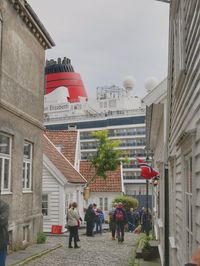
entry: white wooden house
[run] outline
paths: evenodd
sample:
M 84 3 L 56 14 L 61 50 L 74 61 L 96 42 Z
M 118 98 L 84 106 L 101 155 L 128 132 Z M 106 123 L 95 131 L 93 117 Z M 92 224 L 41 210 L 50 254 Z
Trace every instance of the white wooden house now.
M 158 170 L 160 177 L 157 187 L 152 184 L 153 196 L 153 213 L 154 229 L 156 237 L 159 242 L 159 251 L 162 265 L 164 265 L 165 243 L 165 212 L 165 178 L 166 144 L 167 144 L 166 137 L 167 113 L 167 79 L 165 79 L 147 94 L 143 99 L 144 103 L 147 105 L 146 124 L 147 148 L 153 151 L 153 159 L 154 167 Z
M 52 228 L 52 225 L 57 225 L 62 226 L 62 231 L 66 230 L 65 229 L 66 219 L 66 210 L 70 203 L 74 201 L 78 203 L 78 208 L 81 216 L 83 216 L 83 187 L 86 182 L 84 178 L 73 166 L 69 161 L 56 147 L 44 133 L 43 142 L 43 165 L 42 188 L 42 201 L 43 223 L 43 232 L 51 232 Z
M 199 39 L 200 25 L 199 21 L 200 15 L 200 0 L 191 1 L 187 0 L 172 0 L 170 6 L 169 58 L 168 81 L 168 116 L 167 135 L 168 145 L 167 149 L 168 157 L 167 159 L 169 171 L 168 179 L 169 181 L 168 191 L 169 207 L 169 229 L 168 236 L 165 240 L 166 245 L 165 250 L 168 254 L 169 261 L 167 265 L 174 266 L 181 266 L 190 261 L 192 253 L 200 243 L 200 152 L 200 56 L 200 37 Z
M 46 133 L 47 136 L 62 153 L 66 157 L 67 157 L 76 169 L 76 170 L 82 174 L 86 180 L 90 182 L 95 173 L 94 169 L 90 169 L 90 165 L 89 161 L 81 159 L 80 144 L 80 137 L 79 130 L 47 130 Z M 97 177 L 90 185 L 90 195 L 89 199 L 85 200 L 83 207 L 87 208 L 90 203 L 95 203 L 101 208 L 105 215 L 105 219 L 107 219 L 109 210 L 112 206 L 112 203 L 115 197 L 121 195 L 123 190 L 122 171 L 121 167 L 115 171 L 109 172 L 106 180 L 101 179 L 103 178 Z M 70 194 L 68 197 L 70 198 Z

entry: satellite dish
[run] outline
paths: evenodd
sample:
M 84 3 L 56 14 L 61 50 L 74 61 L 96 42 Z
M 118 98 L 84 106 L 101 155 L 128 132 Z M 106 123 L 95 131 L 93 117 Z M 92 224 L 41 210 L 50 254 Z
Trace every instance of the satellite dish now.
M 135 86 L 136 81 L 135 80 L 132 76 L 128 76 L 124 78 L 123 82 L 123 86 L 127 91 L 128 92 L 132 90 L 133 90 L 133 89 Z
M 150 91 L 153 91 L 151 90 L 157 86 L 159 82 L 157 78 L 155 77 L 148 77 L 145 82 L 145 88 L 149 94 Z

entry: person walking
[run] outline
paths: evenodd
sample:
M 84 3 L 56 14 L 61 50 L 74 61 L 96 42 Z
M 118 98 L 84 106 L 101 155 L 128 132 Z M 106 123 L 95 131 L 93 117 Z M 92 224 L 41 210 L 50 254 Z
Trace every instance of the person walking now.
M 7 251 L 7 247 L 9 240 L 8 229 L 8 225 L 9 209 L 9 205 L 2 200 L 0 198 L 0 266 L 5 266 Z
M 94 236 L 93 231 L 94 228 L 96 215 L 92 205 L 91 203 L 88 207 L 88 209 L 86 211 L 84 219 L 86 222 L 86 235 L 89 236 Z
M 115 233 L 116 235 L 116 221 L 114 219 L 114 215 L 117 205 L 117 203 L 114 203 L 111 210 L 109 212 L 109 217 L 108 215 L 109 219 L 109 225 L 112 236 L 112 240 L 116 240 Z
M 70 209 L 68 211 L 68 226 L 70 234 L 69 239 L 69 243 L 68 248 L 73 248 L 72 245 L 72 241 L 74 238 L 74 248 L 81 248 L 77 245 L 78 233 L 78 228 L 79 220 L 80 218 L 78 213 L 76 209 L 77 207 L 77 203 L 75 202 L 73 202 Z
M 123 207 L 123 204 L 120 202 L 119 202 L 116 209 L 114 213 L 114 220 L 116 223 L 117 235 L 118 239 L 118 243 L 120 242 L 124 242 L 124 230 L 125 226 L 128 222 L 127 217 L 127 215 Z

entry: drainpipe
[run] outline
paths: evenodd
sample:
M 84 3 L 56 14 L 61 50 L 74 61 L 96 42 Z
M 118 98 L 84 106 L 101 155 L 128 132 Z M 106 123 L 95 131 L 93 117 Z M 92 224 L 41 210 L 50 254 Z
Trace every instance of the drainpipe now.
M 164 200 L 165 211 L 164 215 L 165 219 L 164 224 L 165 225 L 164 232 L 164 266 L 169 266 L 169 182 L 168 169 L 168 165 L 165 165 L 164 174 L 165 182 L 164 186 L 164 190 L 165 196 L 164 195 L 165 201 Z

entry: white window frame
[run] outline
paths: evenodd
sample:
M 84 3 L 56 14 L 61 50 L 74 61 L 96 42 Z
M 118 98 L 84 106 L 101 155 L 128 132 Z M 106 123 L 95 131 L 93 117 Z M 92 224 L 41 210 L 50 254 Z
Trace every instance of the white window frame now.
M 108 211 L 108 198 L 106 197 L 100 197 L 99 200 L 99 206 L 102 211 Z
M 23 155 L 23 165 L 22 182 L 22 186 L 23 192 L 31 192 L 32 190 L 32 162 L 33 164 L 32 160 L 33 144 L 27 141 L 24 141 L 24 144 L 23 149 L 25 145 L 25 144 L 29 144 L 31 148 L 30 149 L 30 158 L 25 158 L 24 156 L 24 152 Z M 29 172 L 29 187 L 27 187 L 27 179 L 28 167 L 26 166 L 30 165 Z M 25 170 L 24 167 L 24 163 L 25 165 Z
M 49 203 L 49 193 L 42 193 L 42 203 L 43 205 L 44 200 L 43 202 L 43 196 L 47 196 L 47 201 L 44 202 L 47 202 L 47 208 L 43 208 L 43 206 L 42 206 L 42 210 L 45 209 L 47 209 L 47 215 L 44 215 L 42 211 L 42 213 L 44 218 L 48 218 L 49 216 L 50 209 L 49 206 L 50 208 Z
M 193 244 L 193 213 L 193 203 L 192 184 L 192 173 L 193 167 L 192 154 L 190 153 L 184 157 L 184 166 L 185 164 L 184 171 L 184 178 L 185 188 L 184 192 L 185 200 L 185 222 L 186 242 L 186 251 L 185 249 L 186 254 L 186 258 L 189 262 L 190 257 L 191 259 Z
M 9 135 L 5 134 L 1 132 L 0 131 L 0 135 L 4 136 L 9 138 L 9 154 L 6 154 L 0 153 L 0 158 L 2 161 L 2 167 L 0 175 L 1 185 L 1 189 L 0 194 L 9 194 L 11 191 L 11 157 L 12 141 L 12 137 Z M 4 181 L 5 162 L 5 160 L 8 160 L 9 163 L 8 168 L 8 188 L 5 188 Z

